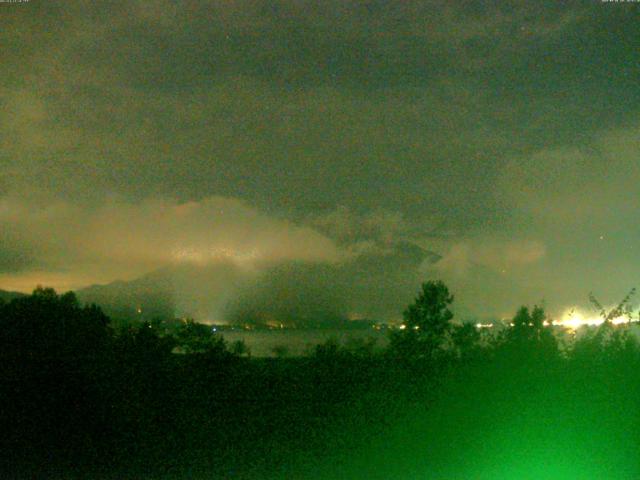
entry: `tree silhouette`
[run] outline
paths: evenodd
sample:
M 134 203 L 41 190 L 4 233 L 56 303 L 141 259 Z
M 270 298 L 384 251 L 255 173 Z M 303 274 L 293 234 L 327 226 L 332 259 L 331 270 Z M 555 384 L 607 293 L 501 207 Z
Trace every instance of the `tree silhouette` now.
M 390 347 L 392 352 L 407 357 L 420 357 L 433 358 L 442 352 L 449 340 L 448 336 L 452 328 L 453 313 L 449 308 L 454 299 L 447 287 L 442 281 L 429 281 L 422 284 L 420 293 L 415 300 L 403 313 L 404 322 L 401 330 L 392 333 Z
M 22 356 L 34 357 L 89 356 L 106 347 L 109 335 L 108 327 L 109 319 L 96 305 L 80 306 L 75 294 L 71 291 L 59 296 L 52 288 L 37 287 L 31 296 L 17 298 L 6 304 L 0 309 L 0 341 L 3 345 L 3 353 L 13 352 Z
M 611 322 L 616 319 L 625 316 L 631 323 L 633 312 L 633 308 L 631 304 L 631 298 L 636 294 L 636 289 L 634 286 L 628 293 L 615 307 L 608 311 L 606 310 L 598 300 L 593 293 L 589 293 L 589 299 L 590 301 L 601 317 L 606 322 Z
M 467 359 L 475 355 L 480 347 L 481 334 L 478 328 L 472 323 L 462 323 L 464 324 L 454 326 L 451 333 L 451 338 L 457 354 L 460 359 Z
M 233 342 L 230 347 L 231 354 L 241 357 L 242 356 L 246 356 L 251 357 L 251 351 L 244 340 L 239 339 Z
M 527 306 L 521 306 L 513 318 L 510 327 L 505 330 L 499 340 L 502 342 L 501 346 L 515 356 L 538 360 L 543 357 L 550 358 L 557 356 L 558 352 L 558 347 L 557 340 L 552 331 L 550 325 L 546 323 L 547 315 L 542 307 L 536 306 L 530 311 Z

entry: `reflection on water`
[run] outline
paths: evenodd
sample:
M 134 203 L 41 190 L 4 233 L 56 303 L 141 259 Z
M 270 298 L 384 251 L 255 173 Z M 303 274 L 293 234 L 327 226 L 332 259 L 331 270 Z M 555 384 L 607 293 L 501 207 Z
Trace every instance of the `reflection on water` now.
M 344 344 L 351 339 L 363 340 L 374 339 L 377 347 L 385 347 L 388 341 L 388 337 L 386 332 L 371 329 L 355 330 L 326 329 L 318 330 L 301 330 L 288 329 L 284 330 L 248 330 L 226 331 L 220 334 L 229 344 L 241 339 L 249 348 L 253 357 L 263 357 L 276 356 L 276 352 L 290 356 L 297 356 L 309 354 L 316 345 L 323 343 L 330 339 L 336 339 L 340 344 Z

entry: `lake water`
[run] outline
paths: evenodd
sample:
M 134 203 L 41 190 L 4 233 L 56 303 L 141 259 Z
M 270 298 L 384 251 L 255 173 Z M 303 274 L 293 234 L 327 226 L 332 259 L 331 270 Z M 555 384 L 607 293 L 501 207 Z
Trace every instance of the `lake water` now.
M 282 330 L 243 330 L 225 331 L 218 333 L 230 344 L 238 340 L 243 340 L 250 349 L 253 357 L 269 357 L 276 356 L 274 349 L 280 347 L 286 348 L 287 356 L 297 356 L 309 354 L 317 344 L 321 344 L 332 338 L 343 344 L 352 339 L 361 339 L 366 340 L 371 338 L 375 340 L 377 348 L 387 347 L 388 341 L 388 331 L 371 329 L 353 330 L 327 329 L 315 330 L 311 329 L 305 330 L 286 329 Z M 574 339 L 562 330 L 556 330 L 558 337 L 569 343 Z M 640 328 L 635 324 L 631 329 L 640 341 Z M 578 338 L 586 333 L 590 328 L 580 328 L 577 334 Z
M 373 329 L 353 330 L 326 329 L 320 330 L 300 330 L 287 329 L 283 330 L 248 330 L 226 331 L 219 333 L 229 344 L 238 340 L 243 340 L 250 349 L 253 357 L 266 357 L 275 356 L 274 350 L 281 347 L 285 348 L 288 356 L 297 356 L 304 355 L 312 351 L 315 345 L 321 344 L 332 338 L 343 344 L 352 339 L 360 339 L 365 340 L 374 339 L 378 348 L 386 346 L 388 342 L 388 332 Z

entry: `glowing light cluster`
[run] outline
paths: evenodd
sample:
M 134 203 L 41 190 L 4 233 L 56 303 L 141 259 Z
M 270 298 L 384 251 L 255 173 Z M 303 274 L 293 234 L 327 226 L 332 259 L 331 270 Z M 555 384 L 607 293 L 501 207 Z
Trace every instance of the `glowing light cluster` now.
M 495 326 L 491 323 L 476 323 L 475 325 L 477 329 L 492 328 Z
M 553 324 L 575 329 L 585 325 L 596 326 L 600 325 L 604 323 L 604 319 L 600 316 L 592 314 L 586 314 L 576 308 L 569 308 L 564 312 L 559 320 L 555 320 Z M 620 316 L 611 320 L 614 325 L 624 324 L 629 322 L 629 317 L 625 316 Z M 638 314 L 634 314 L 632 318 L 637 318 Z

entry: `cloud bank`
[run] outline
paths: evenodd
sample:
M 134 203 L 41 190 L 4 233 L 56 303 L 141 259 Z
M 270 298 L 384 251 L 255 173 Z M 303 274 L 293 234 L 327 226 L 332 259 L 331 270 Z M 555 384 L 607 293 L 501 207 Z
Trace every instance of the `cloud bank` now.
M 384 314 L 398 313 L 424 278 L 440 277 L 448 281 L 469 314 L 509 314 L 521 303 L 544 300 L 557 309 L 583 301 L 592 289 L 605 298 L 618 298 L 637 282 L 637 201 L 640 101 L 635 5 L 606 2 L 501 2 L 479 6 L 472 2 L 418 1 L 363 2 L 233 1 L 207 0 L 183 5 L 171 2 L 69 0 L 61 3 L 28 2 L 1 5 L 0 32 L 5 70 L 0 95 L 0 288 L 28 290 L 40 282 L 63 289 L 136 277 L 171 265 L 228 265 L 251 274 L 255 291 L 321 286 L 338 311 L 368 310 Z M 442 257 L 436 264 L 429 253 L 407 260 L 415 247 Z M 335 297 L 329 278 L 346 293 Z M 199 302 L 184 300 L 184 310 Z

